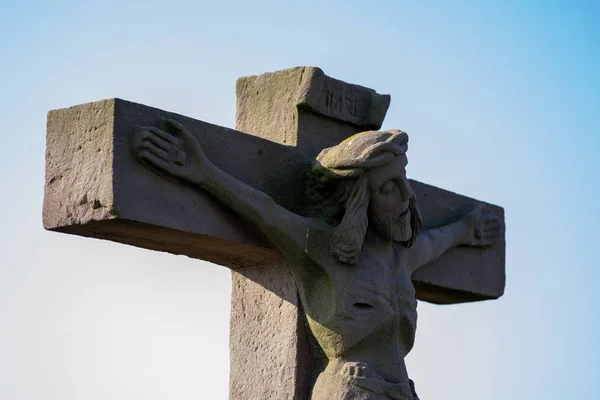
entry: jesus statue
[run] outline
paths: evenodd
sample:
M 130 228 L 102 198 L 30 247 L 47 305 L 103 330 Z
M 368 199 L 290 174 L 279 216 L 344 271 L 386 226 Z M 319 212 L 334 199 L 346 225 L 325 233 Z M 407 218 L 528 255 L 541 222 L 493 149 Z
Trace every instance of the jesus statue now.
M 308 198 L 313 202 L 302 216 L 277 204 L 270 196 L 243 183 L 217 168 L 205 155 L 198 141 L 182 124 L 168 119 L 165 130 L 154 127 L 140 127 L 134 133 L 133 150 L 138 160 L 146 165 L 212 194 L 236 214 L 260 230 L 291 266 L 304 311 L 313 335 L 329 361 L 327 367 L 318 376 L 311 395 L 311 400 L 418 400 L 403 360 L 414 345 L 417 319 L 417 303 L 410 275 L 454 246 L 492 246 L 498 242 L 502 233 L 501 221 L 487 213 L 484 205 L 476 207 L 457 221 L 434 229 L 424 230 L 416 197 L 406 176 L 408 135 L 400 130 L 369 131 L 356 134 L 337 145 L 323 150 L 313 161 Z

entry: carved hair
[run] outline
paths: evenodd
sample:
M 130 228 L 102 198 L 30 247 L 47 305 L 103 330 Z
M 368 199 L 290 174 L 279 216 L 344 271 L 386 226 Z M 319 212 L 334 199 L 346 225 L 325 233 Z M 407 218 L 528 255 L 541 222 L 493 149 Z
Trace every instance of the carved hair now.
M 337 225 L 334 229 L 330 246 L 331 253 L 340 261 L 346 263 L 355 263 L 360 254 L 368 226 L 367 212 L 369 201 L 368 183 L 365 172 L 382 166 L 392 161 L 395 156 L 405 154 L 408 147 L 408 135 L 398 130 L 387 131 L 370 131 L 359 133 L 345 140 L 336 146 L 325 149 L 318 155 L 312 169 L 312 191 L 308 196 L 320 203 L 318 215 Z M 414 243 L 422 228 L 422 222 L 417 201 L 414 196 L 409 199 L 411 218 L 412 237 L 405 243 L 409 247 Z M 313 209 L 312 215 L 316 214 Z

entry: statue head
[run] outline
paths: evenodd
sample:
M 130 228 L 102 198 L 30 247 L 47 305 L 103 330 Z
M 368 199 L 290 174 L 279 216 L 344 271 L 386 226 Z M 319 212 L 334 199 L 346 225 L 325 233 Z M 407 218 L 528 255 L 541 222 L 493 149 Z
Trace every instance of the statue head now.
M 417 202 L 406 175 L 408 135 L 398 130 L 369 131 L 356 134 L 337 145 L 323 150 L 317 157 L 313 167 L 314 190 L 318 195 L 320 203 L 320 214 L 335 224 L 330 251 L 340 262 L 353 263 L 358 260 L 369 223 L 382 237 L 404 243 L 408 247 L 413 244 L 422 228 L 422 222 Z

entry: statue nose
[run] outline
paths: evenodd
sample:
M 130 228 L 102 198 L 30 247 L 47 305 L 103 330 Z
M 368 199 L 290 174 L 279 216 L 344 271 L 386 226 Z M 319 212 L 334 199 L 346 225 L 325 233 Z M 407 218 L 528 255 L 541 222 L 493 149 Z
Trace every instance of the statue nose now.
M 403 202 L 408 200 L 413 196 L 413 192 L 411 187 L 407 180 L 404 180 L 400 186 L 400 194 L 402 198 Z

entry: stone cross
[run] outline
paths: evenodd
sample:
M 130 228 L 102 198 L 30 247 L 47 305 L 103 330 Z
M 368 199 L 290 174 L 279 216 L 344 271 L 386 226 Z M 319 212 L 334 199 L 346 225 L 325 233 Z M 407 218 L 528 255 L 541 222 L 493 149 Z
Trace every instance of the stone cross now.
M 323 149 L 334 145 L 360 131 L 380 128 L 391 98 L 367 88 L 333 79 L 315 67 L 300 67 L 238 79 L 236 131 L 169 112 L 119 99 L 104 100 L 49 112 L 47 127 L 46 176 L 43 216 L 44 227 L 49 230 L 109 240 L 209 261 L 233 269 L 230 347 L 231 358 L 230 399 L 307 399 L 316 374 L 322 366 L 322 356 L 307 327 L 292 273 L 282 258 L 253 227 L 248 225 L 211 196 L 154 172 L 135 160 L 131 150 L 132 134 L 138 126 L 158 126 L 167 118 L 179 121 L 194 135 L 214 164 L 237 179 L 272 196 L 278 203 L 291 210 L 300 209 L 304 197 L 305 173 L 309 162 Z M 503 240 L 498 245 L 486 249 L 461 247 L 454 248 L 412 276 L 418 299 L 439 304 L 448 304 L 499 298 L 504 293 L 504 261 L 505 246 Z M 421 207 L 425 227 L 437 227 L 453 221 L 480 201 L 415 181 L 411 181 Z M 503 221 L 503 209 L 489 204 L 488 209 Z

